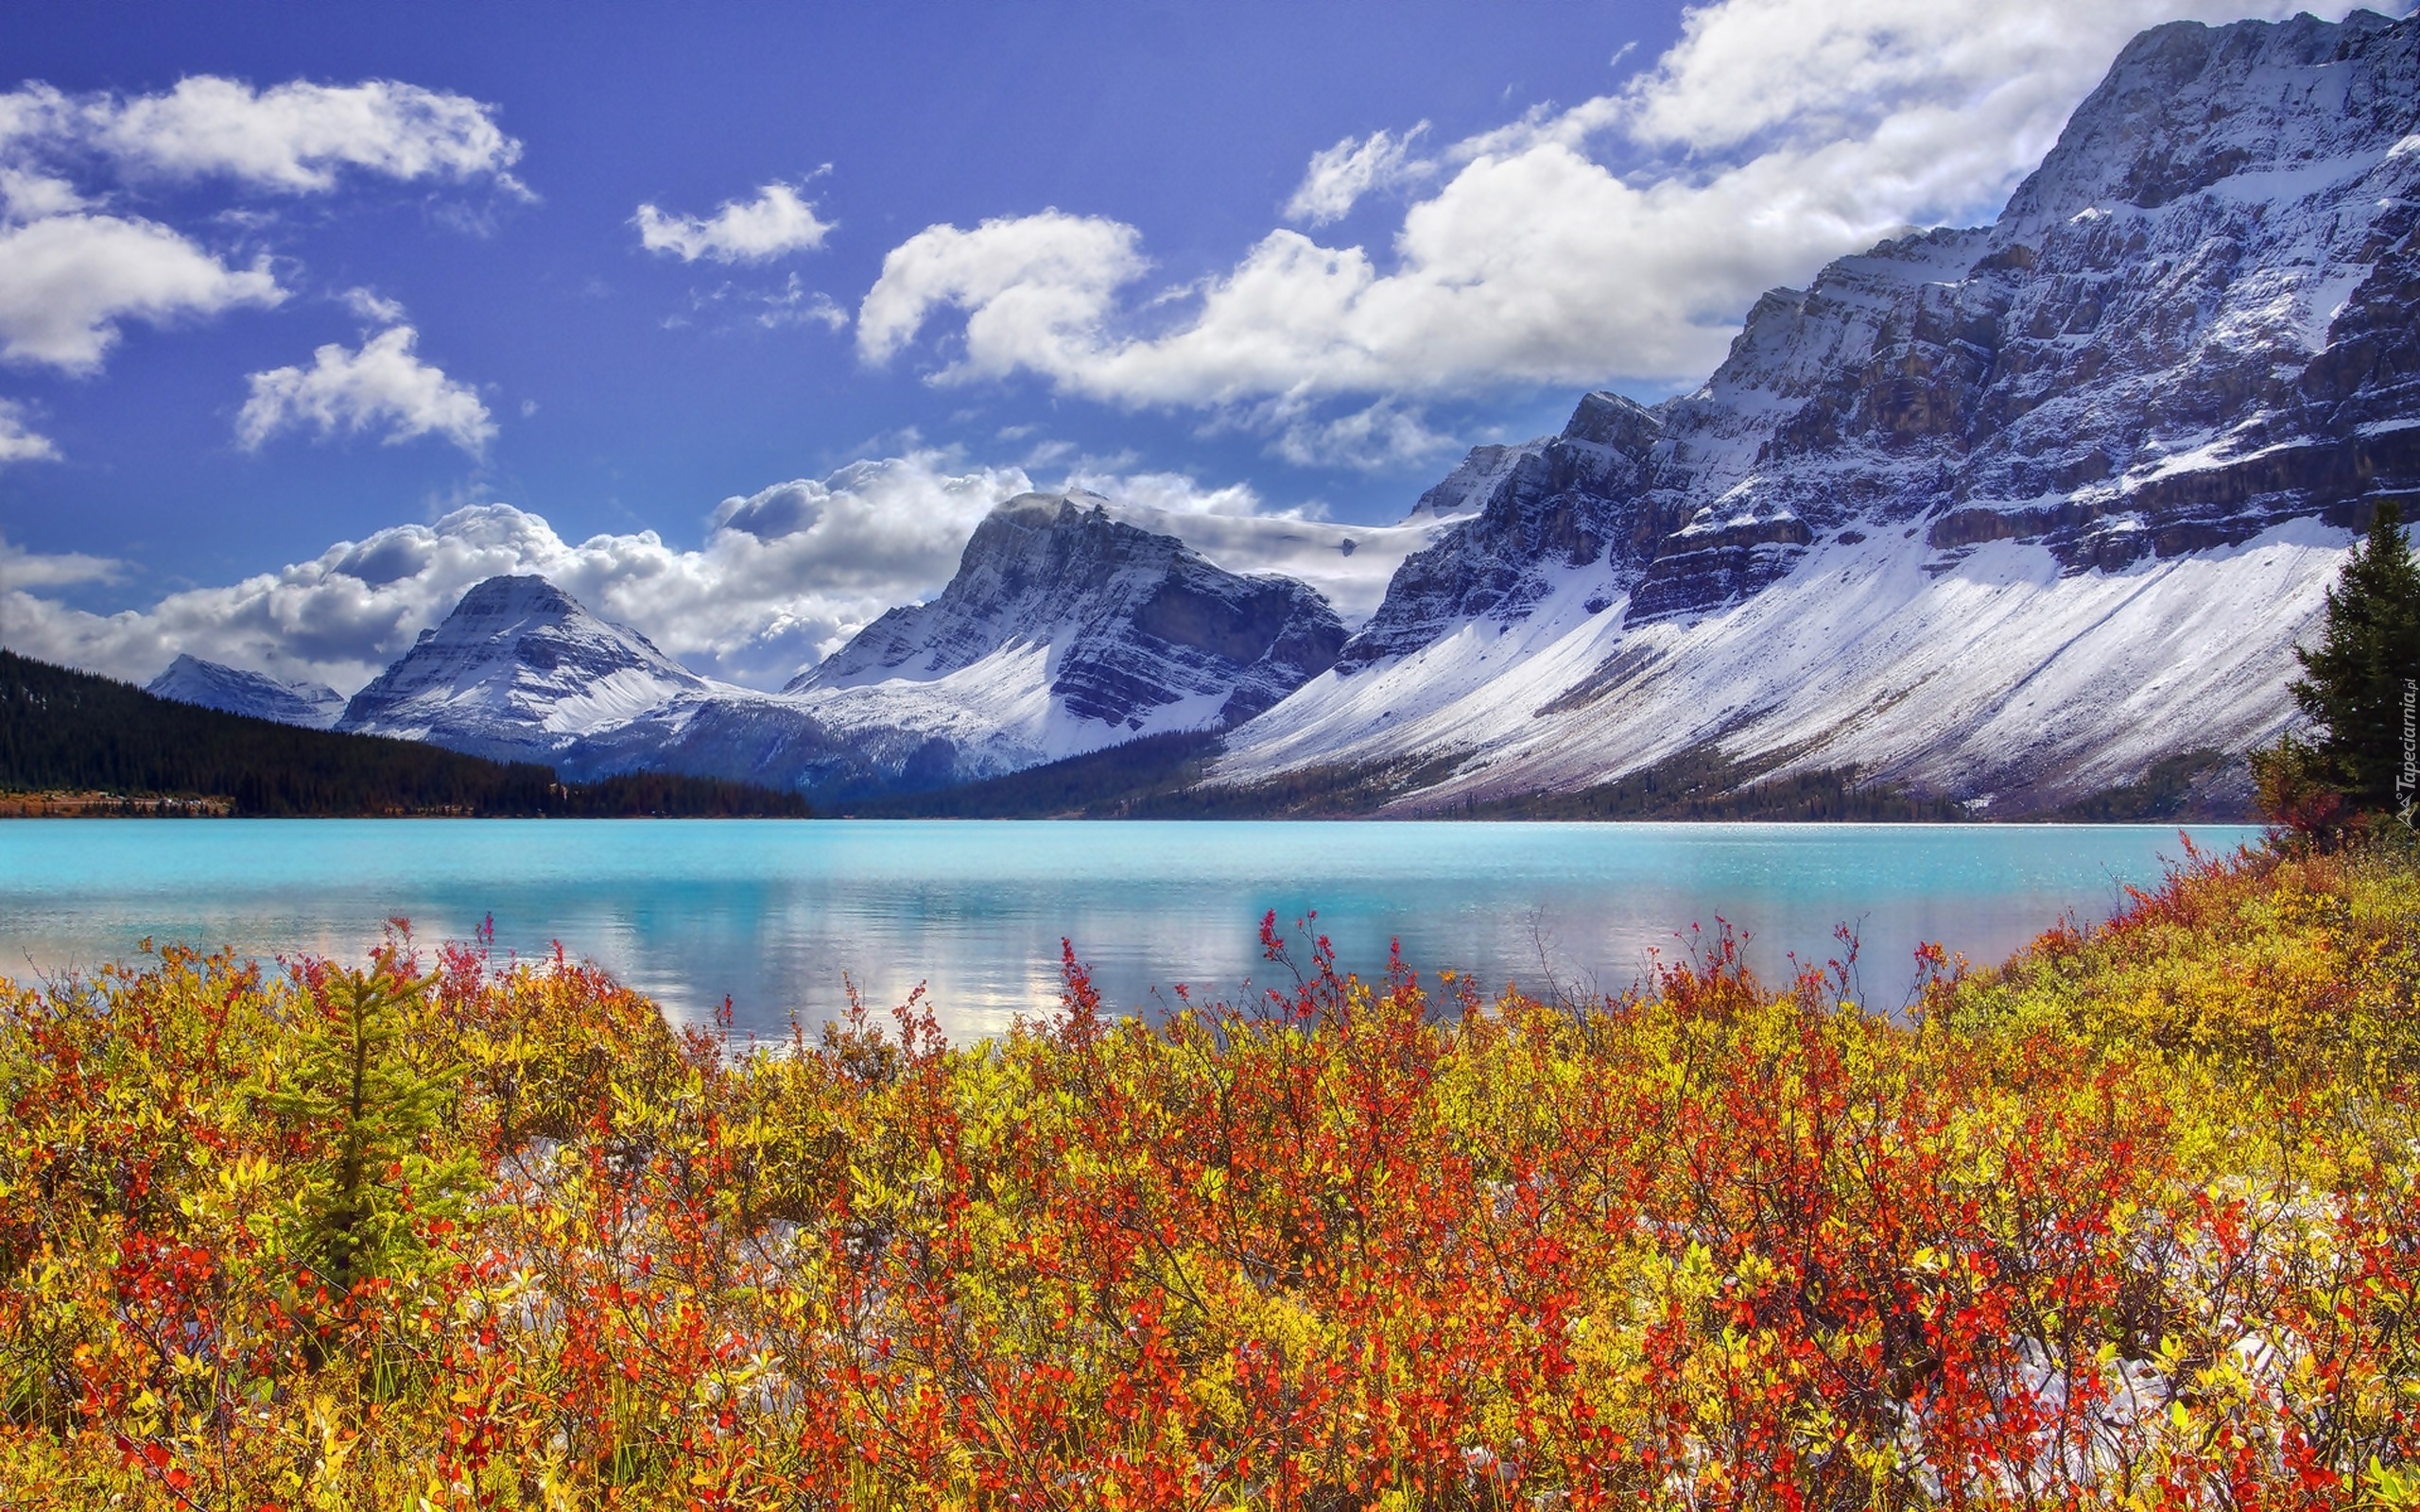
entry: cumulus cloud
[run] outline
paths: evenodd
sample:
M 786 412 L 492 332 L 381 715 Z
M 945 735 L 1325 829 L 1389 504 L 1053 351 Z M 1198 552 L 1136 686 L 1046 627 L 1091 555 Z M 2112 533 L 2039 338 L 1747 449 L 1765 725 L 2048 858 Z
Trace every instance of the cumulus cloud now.
M 495 124 L 495 107 L 461 95 L 387 79 L 335 86 L 295 80 L 261 91 L 236 80 L 201 75 L 183 79 L 168 92 L 128 98 L 106 94 L 68 98 L 37 83 L 18 93 L 33 94 L 49 131 L 73 137 L 134 171 L 172 178 L 231 177 L 255 187 L 285 193 L 316 193 L 333 189 L 347 169 L 402 180 L 490 179 L 503 188 L 522 191 L 508 170 L 523 148 Z
M 1271 450 L 1278 455 L 1302 467 L 1346 467 L 1374 472 L 1434 457 L 1454 448 L 1453 438 L 1428 428 L 1419 409 L 1385 398 L 1366 407 L 1333 417 L 1305 415 L 1278 421 Z M 1284 412 L 1285 405 L 1271 406 L 1271 414 Z
M 87 207 L 89 202 L 71 181 L 61 177 L 19 164 L 0 163 L 0 223 L 12 223 L 68 213 Z
M 179 233 L 152 221 L 102 215 L 66 214 L 0 230 L 0 357 L 19 364 L 44 364 L 79 375 L 96 371 L 129 318 L 163 326 L 182 317 L 213 315 L 235 306 L 272 306 L 285 298 L 264 261 L 249 268 L 232 268 Z
M 1074 375 L 1114 349 L 1106 328 L 1116 290 L 1148 271 L 1136 229 L 1104 218 L 1071 215 L 1050 209 L 1034 215 L 989 220 L 970 232 L 944 225 L 928 228 L 887 254 L 881 275 L 859 306 L 858 351 L 867 361 L 881 363 L 909 344 L 933 310 L 953 306 L 965 310 L 963 360 L 937 376 L 946 379 L 999 375 L 1025 365 L 1053 375 Z
M 1272 229 L 1230 269 L 1192 290 L 1136 288 L 1149 267 L 1135 227 L 1055 213 L 922 231 L 893 249 L 858 312 L 861 355 L 882 363 L 943 320 L 935 381 L 960 382 L 1031 371 L 1063 391 L 1120 404 L 1270 408 L 1284 445 L 1316 453 L 1323 438 L 1299 427 L 1308 405 L 1332 396 L 1465 394 L 1515 385 L 1697 378 L 1715 366 L 1754 298 L 1911 225 L 1987 216 L 2054 141 L 2060 126 L 2135 31 L 2168 19 L 2287 14 L 2291 0 L 2063 0 L 2018 8 L 1992 0 L 1718 0 L 1688 11 L 1682 39 L 1624 92 L 1527 115 L 1436 153 L 1432 191 L 1409 205 L 1385 256 Z M 1341 143 L 1318 154 L 1288 211 L 1313 224 L 1340 214 L 1372 186 L 1418 178 L 1413 131 Z
M 497 574 L 541 573 L 606 617 L 637 627 L 670 654 L 708 675 L 775 688 L 891 606 L 934 592 L 950 577 L 966 539 L 991 507 L 1031 486 L 1022 470 L 954 466 L 937 453 L 855 463 L 823 479 L 788 481 L 721 504 L 700 548 L 677 549 L 651 531 L 564 541 L 543 517 L 501 504 L 458 508 L 432 524 L 402 524 L 333 545 L 314 558 L 231 585 L 176 592 L 147 607 L 95 615 L 36 591 L 99 576 L 92 559 L 17 555 L 0 563 L 0 641 L 23 653 L 140 681 L 151 678 L 180 652 L 354 690 L 411 645 L 420 629 L 439 623 L 472 584 Z
M 344 87 L 294 81 L 262 91 L 233 80 L 201 75 L 159 94 L 127 96 L 107 93 L 73 95 L 38 81 L 0 94 L 0 358 L 88 375 L 98 369 L 127 319 L 161 324 L 238 307 L 274 305 L 285 297 L 265 259 L 235 267 L 182 232 L 150 219 L 111 211 L 108 195 L 90 191 L 72 176 L 110 170 L 127 180 L 231 179 L 251 189 L 298 194 L 331 190 L 349 170 L 402 180 L 484 179 L 522 193 L 508 170 L 521 147 L 495 125 L 493 108 L 463 96 L 382 79 Z
M 446 614 L 470 586 L 495 574 L 540 573 L 609 619 L 634 627 L 688 666 L 727 680 L 773 689 L 832 651 L 889 608 L 933 594 L 953 576 L 967 538 L 993 507 L 1035 486 L 1023 468 L 970 465 L 936 452 L 853 463 L 823 478 L 787 481 L 719 504 L 699 548 L 675 548 L 652 531 L 566 541 L 542 517 L 500 503 L 456 509 L 431 524 L 402 524 L 330 546 L 316 558 L 227 586 L 181 590 L 144 607 L 103 615 L 78 609 L 41 590 L 112 579 L 121 569 L 102 558 L 26 554 L 0 541 L 0 642 L 22 653 L 142 682 L 182 653 L 352 690 L 360 687 Z M 1061 485 L 1101 491 L 1136 523 L 1179 534 L 1233 571 L 1284 571 L 1315 583 L 1355 619 L 1374 610 L 1395 560 L 1428 539 L 1418 529 L 1330 524 L 1301 509 L 1271 513 L 1249 485 L 1205 488 L 1183 473 L 1121 474 L 1085 468 Z
M 677 257 L 683 262 L 758 263 L 822 246 L 834 224 L 818 218 L 813 203 L 803 198 L 792 185 L 777 181 L 763 186 L 752 201 L 726 200 L 711 217 L 665 213 L 652 203 L 641 203 L 633 218 L 646 249 Z
M 497 431 L 476 391 L 415 356 L 416 330 L 404 324 L 369 337 L 356 352 L 335 342 L 317 348 L 311 368 L 287 366 L 250 375 L 250 395 L 236 421 L 237 438 L 246 449 L 255 449 L 283 429 L 310 429 L 324 437 L 383 428 L 383 442 L 392 445 L 434 433 L 476 456 Z
M 49 438 L 29 429 L 25 421 L 22 406 L 12 402 L 0 400 L 0 466 L 33 460 L 56 460 L 60 455 L 56 446 Z
M 1437 164 L 1412 156 L 1413 144 L 1430 129 L 1425 120 L 1397 137 L 1381 129 L 1365 139 L 1346 138 L 1313 156 L 1305 178 L 1284 207 L 1288 219 L 1316 226 L 1340 219 L 1368 193 L 1429 178 L 1437 172 Z

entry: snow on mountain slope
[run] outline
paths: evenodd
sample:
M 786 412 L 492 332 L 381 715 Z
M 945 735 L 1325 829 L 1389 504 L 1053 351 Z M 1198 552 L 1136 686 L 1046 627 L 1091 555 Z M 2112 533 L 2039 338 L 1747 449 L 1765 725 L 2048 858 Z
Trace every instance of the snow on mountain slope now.
M 663 654 L 640 633 L 597 618 L 542 576 L 494 576 L 473 586 L 441 625 L 424 632 L 414 647 L 353 697 L 335 729 L 418 739 L 493 759 L 553 762 L 587 734 L 619 727 L 681 694 L 702 691 L 713 685 Z
M 614 730 L 598 732 L 568 756 L 571 770 L 646 765 L 845 794 L 894 787 L 931 787 L 1006 772 L 1147 735 L 1231 726 L 1265 709 L 1331 663 L 1347 631 L 1321 595 L 1289 577 L 1230 574 L 1176 537 L 1135 525 L 1097 496 L 1027 493 L 999 506 L 974 533 L 951 583 L 930 602 L 891 610 L 777 696 L 719 688 L 684 695 Z M 1305 550 L 1322 549 L 1307 530 Z
M 157 696 L 199 706 L 314 729 L 329 729 L 341 714 L 347 701 L 334 689 L 314 681 L 286 681 L 262 673 L 241 670 L 182 653 L 145 690 Z
M 1238 732 L 1219 780 L 1246 783 L 1298 766 L 1337 762 L 1420 764 L 1464 757 L 1452 774 L 1401 801 L 1407 810 L 1597 784 L 1708 743 L 1775 774 L 1837 766 L 2021 813 L 2135 780 L 2159 757 L 2204 747 L 2240 750 L 2273 738 L 2291 715 L 2279 691 L 2293 672 L 2290 635 L 2239 634 L 2241 626 L 2307 625 L 2316 613 L 2349 537 L 2340 528 L 2306 519 L 2277 524 L 2246 543 L 2101 572 L 2067 576 L 2042 543 L 1990 542 L 1943 571 L 1921 538 L 1824 544 L 1779 583 L 1711 615 L 1625 626 L 1619 604 L 1590 613 L 1596 582 L 1576 575 L 1518 624 L 1472 620 L 1412 655 L 1353 675 L 1333 671 Z
M 2352 528 L 2378 497 L 2420 492 L 2420 22 L 2357 13 L 2344 21 L 2160 26 L 2135 39 L 1994 227 L 1916 234 L 1828 266 L 1805 288 L 1766 295 L 1704 387 L 1650 410 L 1612 395 L 1590 395 L 1559 438 L 1473 456 L 1435 491 L 1480 509 L 1405 564 L 1333 670 L 1234 735 L 1220 779 L 1249 782 L 1307 765 L 1469 758 L 1431 799 L 1585 785 L 1715 738 L 1733 755 L 1859 768 L 1955 797 L 2032 808 L 2137 777 L 2158 757 L 2208 746 L 2238 750 L 2286 724 L 2291 651 Z

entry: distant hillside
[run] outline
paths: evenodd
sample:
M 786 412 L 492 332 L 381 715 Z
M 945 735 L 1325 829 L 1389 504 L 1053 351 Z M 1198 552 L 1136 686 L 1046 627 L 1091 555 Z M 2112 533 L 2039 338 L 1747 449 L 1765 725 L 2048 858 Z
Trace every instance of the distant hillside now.
M 495 763 L 406 740 L 309 730 L 161 698 L 132 685 L 44 663 L 0 649 L 0 791 L 102 790 L 131 795 L 216 796 L 232 799 L 236 814 L 253 817 L 459 814 L 485 816 L 807 816 L 802 798 L 733 782 L 640 772 L 590 783 L 562 784 L 547 765 Z

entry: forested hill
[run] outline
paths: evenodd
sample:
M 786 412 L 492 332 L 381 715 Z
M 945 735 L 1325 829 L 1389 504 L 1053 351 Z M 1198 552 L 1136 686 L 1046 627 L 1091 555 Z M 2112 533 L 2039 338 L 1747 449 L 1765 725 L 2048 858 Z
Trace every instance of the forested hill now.
M 407 740 L 315 730 L 163 699 L 128 683 L 62 668 L 0 649 L 0 791 L 102 790 L 131 795 L 213 796 L 233 799 L 235 814 L 257 816 L 461 814 L 487 816 L 807 816 L 807 806 L 799 796 L 726 781 L 636 772 L 588 783 L 562 784 L 546 765 L 494 763 Z

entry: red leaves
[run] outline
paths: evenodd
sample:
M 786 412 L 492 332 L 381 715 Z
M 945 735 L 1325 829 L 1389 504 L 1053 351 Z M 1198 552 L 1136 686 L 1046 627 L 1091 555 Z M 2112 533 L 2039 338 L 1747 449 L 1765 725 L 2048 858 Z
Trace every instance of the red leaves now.
M 1155 1023 L 1116 1016 L 1064 941 L 1060 1012 L 1000 1040 L 953 1049 L 922 992 L 879 1031 L 862 1007 L 816 1044 L 735 1061 L 719 1033 L 681 1036 L 591 967 L 498 968 L 480 948 L 446 949 L 410 1051 L 459 1091 L 419 1155 L 475 1152 L 487 1186 L 458 1213 L 434 1214 L 382 1157 L 429 1263 L 328 1298 L 260 1241 L 326 1130 L 271 1128 L 228 1091 L 334 980 L 310 962 L 273 986 L 193 956 L 115 979 L 107 1015 L 42 1001 L 0 1026 L 0 1180 L 56 1195 L 0 1219 L 0 1470 L 113 1443 L 95 1478 L 138 1504 L 248 1505 L 329 1472 L 355 1503 L 495 1505 L 528 1502 L 542 1474 L 583 1504 L 1357 1505 L 1995 1505 L 2342 1503 L 2420 1452 L 2420 1223 L 2413 1220 L 2408 1092 L 2303 1078 L 2277 1094 L 2190 1082 L 2154 1047 L 1971 1021 L 1975 979 L 1934 952 L 1915 1029 L 1842 1006 L 1843 965 L 1762 988 L 1723 929 L 1657 973 L 1651 994 L 1585 1005 L 1459 999 L 1443 1017 L 1395 954 L 1381 984 L 1343 976 L 1323 937 L 1299 965 L 1270 913 L 1261 946 L 1293 981 L 1241 1006 L 1195 1002 Z M 2246 879 L 2207 867 L 2140 904 L 2140 924 L 2052 946 L 2060 971 L 2169 929 L 2211 928 Z M 2266 1137 L 2254 1113 L 2290 1128 L 2291 1168 L 2327 1174 L 2288 1194 L 2229 1142 Z

